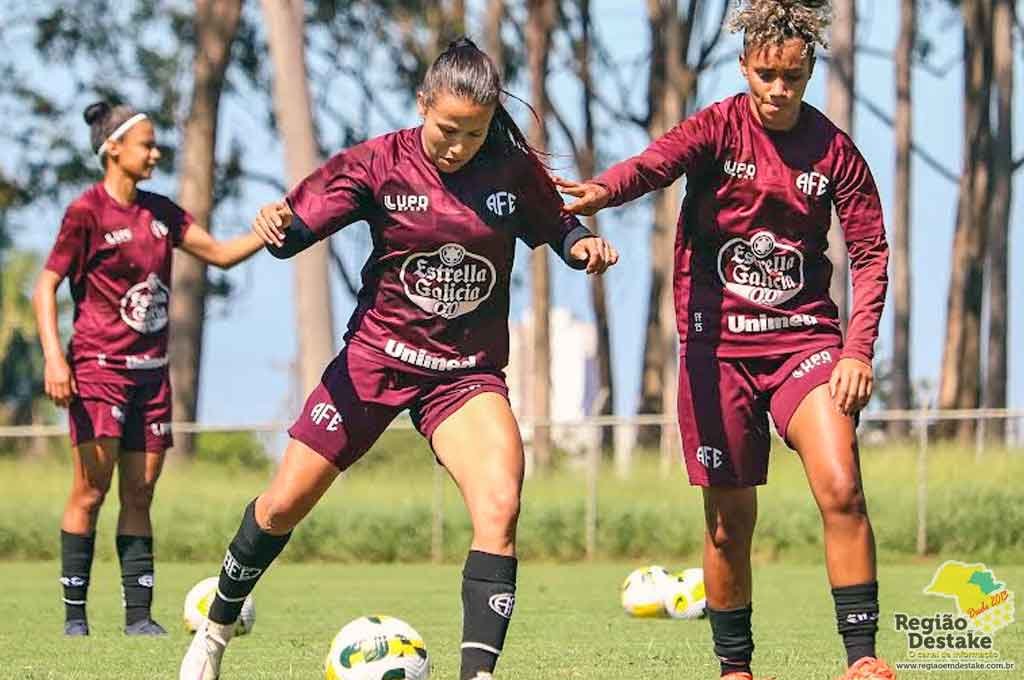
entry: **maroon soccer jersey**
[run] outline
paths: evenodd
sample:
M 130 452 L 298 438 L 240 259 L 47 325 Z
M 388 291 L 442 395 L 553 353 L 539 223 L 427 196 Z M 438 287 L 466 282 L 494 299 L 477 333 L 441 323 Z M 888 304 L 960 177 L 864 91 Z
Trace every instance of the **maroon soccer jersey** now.
M 374 247 L 362 271 L 362 285 L 345 341 L 365 348 L 385 364 L 422 374 L 505 367 L 508 357 L 509 287 L 517 236 L 532 248 L 547 243 L 560 252 L 565 237 L 580 223 L 562 210 L 563 201 L 542 167 L 523 153 L 496 159 L 483 148 L 469 164 L 452 174 L 439 173 L 422 148 L 420 127 L 380 136 L 336 155 L 290 191 L 287 199 L 295 215 L 321 240 L 354 221 L 368 221 Z
M 128 384 L 162 378 L 163 371 L 150 370 L 167 366 L 167 329 L 173 247 L 180 244 L 186 230 L 193 221 L 189 214 L 165 196 L 138 190 L 135 202 L 129 205 L 121 205 L 109 195 L 101 182 L 88 189 L 68 207 L 45 268 L 68 278 L 74 303 L 74 332 L 69 345 L 69 355 L 77 378 Z
M 812 106 L 803 104 L 798 124 L 788 132 L 767 131 L 754 116 L 746 93 L 712 105 L 676 126 L 639 155 L 615 165 L 595 180 L 611 190 L 610 205 L 618 205 L 670 184 L 684 173 L 687 177 L 686 194 L 677 229 L 674 279 L 677 322 L 682 352 L 690 346 L 713 350 L 721 357 L 743 357 L 790 353 L 831 344 L 841 337 L 837 307 L 828 295 L 832 266 L 825 254 L 833 202 L 839 216 L 850 257 L 854 298 L 843 355 L 871 362 L 886 291 L 888 252 L 879 197 L 871 173 L 852 140 Z

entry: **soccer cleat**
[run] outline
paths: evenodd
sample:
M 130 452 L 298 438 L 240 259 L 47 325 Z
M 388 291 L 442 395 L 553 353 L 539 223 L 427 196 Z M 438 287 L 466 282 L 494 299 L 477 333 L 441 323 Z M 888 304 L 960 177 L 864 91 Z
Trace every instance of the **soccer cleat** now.
M 89 627 L 87 621 L 84 619 L 73 619 L 64 622 L 64 635 L 70 637 L 85 636 L 89 636 Z
M 179 674 L 179 680 L 218 680 L 221 663 L 225 649 L 233 634 L 234 627 L 230 625 L 220 625 L 206 620 L 198 628 L 182 661 Z
M 847 669 L 846 673 L 837 680 L 895 680 L 896 675 L 893 669 L 883 660 L 872 657 L 863 657 L 857 661 Z
M 126 626 L 124 630 L 125 635 L 134 636 L 167 636 L 167 631 L 159 624 L 151 619 L 143 619 Z

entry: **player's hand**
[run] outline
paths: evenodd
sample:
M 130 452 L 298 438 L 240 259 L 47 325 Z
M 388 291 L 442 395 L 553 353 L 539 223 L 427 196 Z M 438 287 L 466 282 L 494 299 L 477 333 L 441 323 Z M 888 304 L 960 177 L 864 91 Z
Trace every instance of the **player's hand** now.
M 263 206 L 259 211 L 252 224 L 252 231 L 260 237 L 265 244 L 280 247 L 284 244 L 285 233 L 292 221 L 293 214 L 286 201 L 278 201 Z
M 866 406 L 872 393 L 873 385 L 873 369 L 870 365 L 860 360 L 848 357 L 839 360 L 831 375 L 829 383 L 829 394 L 838 410 L 845 415 L 853 415 Z
M 44 391 L 57 407 L 66 408 L 78 392 L 76 383 L 66 359 L 62 355 L 54 358 L 45 360 L 44 367 Z
M 606 240 L 597 236 L 588 236 L 577 241 L 570 250 L 570 256 L 577 261 L 586 262 L 586 274 L 601 274 L 618 262 L 619 256 L 617 250 Z
M 577 198 L 565 205 L 564 209 L 573 214 L 588 216 L 592 216 L 607 205 L 610 199 L 610 192 L 602 185 L 592 182 L 579 182 L 557 177 L 551 177 L 555 185 L 561 193 Z

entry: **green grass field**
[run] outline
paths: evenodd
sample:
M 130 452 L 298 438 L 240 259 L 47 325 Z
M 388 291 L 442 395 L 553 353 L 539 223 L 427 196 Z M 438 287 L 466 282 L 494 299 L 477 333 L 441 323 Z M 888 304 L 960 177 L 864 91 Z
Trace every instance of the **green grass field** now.
M 322 662 L 334 633 L 344 623 L 361 614 L 386 613 L 408 620 L 424 636 L 432 659 L 433 679 L 457 678 L 460 630 L 459 566 L 280 564 L 270 571 L 256 592 L 257 620 L 253 634 L 233 643 L 226 658 L 223 680 L 313 680 L 322 677 Z M 526 562 L 521 567 L 517 607 L 499 677 L 510 680 L 643 680 L 655 678 L 717 678 L 717 665 L 710 651 L 707 621 L 633 620 L 624 615 L 618 604 L 617 587 L 634 564 L 611 563 L 560 565 Z M 215 573 L 215 565 L 159 564 L 155 616 L 173 631 L 169 639 L 125 639 L 119 631 L 121 613 L 116 566 L 107 561 L 96 565 L 90 597 L 91 638 L 67 640 L 60 636 L 62 614 L 54 562 L 16 562 L 0 565 L 5 590 L 0 601 L 0 677 L 21 680 L 176 679 L 177 665 L 189 639 L 180 626 L 180 609 L 186 589 L 202 577 Z M 755 568 L 755 630 L 757 645 L 755 672 L 784 679 L 834 678 L 841 670 L 841 650 L 822 567 L 766 563 Z M 895 609 L 921 615 L 952 611 L 952 602 L 921 594 L 939 561 L 883 568 L 881 573 L 883 618 L 880 635 L 880 653 L 894 662 L 906 658 L 905 638 L 893 629 L 891 614 Z M 1024 668 L 1024 636 L 1019 622 L 996 635 L 996 649 Z M 1024 568 L 989 565 L 999 578 L 1022 593 Z M 1021 678 L 1018 672 L 938 673 L 943 678 Z M 899 677 L 925 677 L 930 674 L 907 671 Z

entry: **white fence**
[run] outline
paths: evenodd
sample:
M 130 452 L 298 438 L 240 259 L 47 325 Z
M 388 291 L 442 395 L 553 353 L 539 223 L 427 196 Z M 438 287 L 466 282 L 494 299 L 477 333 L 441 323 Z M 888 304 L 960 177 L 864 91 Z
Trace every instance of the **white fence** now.
M 618 473 L 627 476 L 639 427 L 662 427 L 660 458 L 664 475 L 668 475 L 677 456 L 678 439 L 675 415 L 637 415 L 628 417 L 602 416 L 570 421 L 547 421 L 519 419 L 527 446 L 528 472 L 531 462 L 529 443 L 533 430 L 539 427 L 551 427 L 554 442 L 568 442 L 566 448 L 574 451 L 585 481 L 585 545 L 588 558 L 596 554 L 598 515 L 598 477 L 601 459 L 601 435 L 605 427 L 614 429 L 613 459 Z M 934 439 L 933 431 L 938 423 L 954 421 L 974 421 L 974 457 L 981 458 L 989 445 L 1020 447 L 1024 442 L 1024 409 L 925 410 L 894 410 L 863 413 L 860 420 L 862 439 L 886 436 L 878 426 L 894 421 L 906 422 L 917 447 L 916 486 L 917 524 L 916 548 L 919 555 L 925 555 L 928 535 L 928 451 Z M 282 435 L 291 424 L 286 422 L 230 424 L 172 423 L 172 432 L 178 433 L 251 432 L 273 437 Z M 441 562 L 443 551 L 445 472 L 435 465 L 433 488 L 432 537 L 432 558 Z M 0 450 L 5 439 L 32 439 L 66 436 L 67 428 L 63 425 L 0 426 Z M 1005 425 L 999 442 L 993 442 L 991 423 L 1001 422 Z M 408 418 L 400 418 L 391 427 L 395 429 L 407 429 L 413 427 Z

